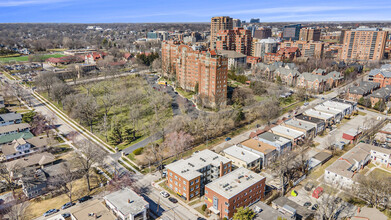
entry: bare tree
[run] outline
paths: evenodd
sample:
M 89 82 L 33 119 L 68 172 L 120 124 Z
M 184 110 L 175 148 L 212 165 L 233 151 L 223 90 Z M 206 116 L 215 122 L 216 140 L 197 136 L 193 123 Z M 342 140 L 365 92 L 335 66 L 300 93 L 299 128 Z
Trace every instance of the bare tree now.
M 292 174 L 294 171 L 293 167 L 294 159 L 294 154 L 290 152 L 286 152 L 279 157 L 278 160 L 276 160 L 270 165 L 273 175 L 279 178 L 280 180 L 281 194 L 284 195 L 286 191 L 286 187 L 291 179 Z
M 57 82 L 52 86 L 52 98 L 58 103 L 66 96 L 72 93 L 72 88 L 63 82 L 61 81 Z
M 335 202 L 336 197 L 332 196 L 332 194 L 328 192 L 326 193 L 325 193 L 318 199 L 316 204 L 318 204 L 318 211 L 317 209 L 318 218 L 316 219 L 325 220 L 332 220 L 337 219 L 353 217 L 351 215 L 356 213 L 348 213 L 348 206 L 342 204 L 345 202 L 343 202 L 339 203 Z M 343 210 L 344 212 L 345 210 L 344 215 L 346 216 L 340 216 Z
M 10 207 L 7 211 L 8 211 L 7 216 L 9 220 L 24 220 L 29 218 L 26 218 L 26 211 L 28 207 L 31 204 L 27 201 L 23 201 Z
M 50 187 L 53 187 L 62 191 L 62 193 L 66 194 L 69 199 L 70 202 L 73 202 L 72 197 L 74 192 L 75 180 L 78 179 L 79 175 L 75 172 L 74 173 L 70 164 L 65 162 L 64 164 L 63 162 L 61 169 L 60 168 L 61 174 L 51 178 L 49 182 Z
M 126 173 L 126 174 L 120 176 L 118 175 L 114 175 L 112 179 L 110 181 L 108 185 L 107 190 L 112 192 L 116 191 L 129 187 L 134 188 L 135 179 L 134 178 L 131 174 Z
M 92 126 L 96 118 L 98 107 L 96 102 L 93 97 L 84 95 L 80 95 L 76 97 L 78 97 L 78 101 L 75 106 L 73 110 L 73 112 L 78 119 L 85 123 L 90 127 L 90 128 L 91 133 L 93 129 Z
M 78 144 L 80 148 L 81 154 L 77 154 L 75 158 L 75 162 L 78 167 L 80 167 L 81 174 L 86 178 L 87 186 L 88 191 L 91 191 L 90 178 L 91 174 L 93 170 L 93 166 L 98 164 L 102 161 L 103 155 L 102 151 L 101 150 L 98 146 L 92 144 L 90 141 L 84 140 L 85 141 L 80 141 Z
M 11 189 L 13 195 L 15 195 L 15 190 L 16 184 L 14 178 L 14 176 L 16 176 L 19 169 L 20 168 L 17 163 L 12 161 L 8 163 L 8 165 L 7 167 L 4 163 L 0 163 L 0 184 L 1 184 L 6 187 L 6 188 Z
M 185 150 L 187 149 L 193 140 L 193 137 L 189 134 L 183 131 L 175 132 L 177 131 L 170 133 L 166 139 L 166 146 L 170 149 L 172 153 L 176 155 L 176 157 Z

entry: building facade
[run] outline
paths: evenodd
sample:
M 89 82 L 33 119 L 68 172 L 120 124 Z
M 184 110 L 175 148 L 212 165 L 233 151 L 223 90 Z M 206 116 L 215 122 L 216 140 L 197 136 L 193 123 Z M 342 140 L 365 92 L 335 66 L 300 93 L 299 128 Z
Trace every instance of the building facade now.
M 186 90 L 193 91 L 199 94 L 204 103 L 211 106 L 218 106 L 226 104 L 227 90 L 228 58 L 218 55 L 215 50 L 202 51 L 183 44 L 177 41 L 162 42 L 162 70 L 167 74 L 174 74 L 180 87 Z M 194 91 L 197 89 L 198 87 L 198 91 Z
M 231 219 L 236 211 L 240 207 L 246 207 L 264 198 L 265 194 L 265 186 L 266 178 L 252 171 L 243 168 L 239 168 L 234 171 L 224 176 L 205 186 L 205 202 L 209 210 L 210 210 L 221 218 Z
M 300 31 L 299 40 L 304 41 L 319 41 L 320 39 L 321 34 L 321 30 L 320 29 L 308 28 L 301 28 Z
M 294 41 L 299 39 L 300 34 L 301 24 L 296 24 L 294 25 L 288 25 L 284 27 L 283 32 L 283 39 L 286 40 L 290 40 Z
M 198 197 L 204 194 L 204 189 L 205 185 L 212 181 L 225 175 L 231 171 L 232 167 L 232 161 L 224 157 L 209 150 L 205 150 L 194 154 L 189 158 L 180 160 L 173 163 L 167 165 L 167 185 L 169 188 L 180 196 L 188 201 L 194 198 L 194 197 Z
M 215 46 L 216 34 L 221 30 L 229 30 L 233 29 L 233 19 L 227 16 L 221 16 L 219 17 L 212 17 L 211 20 L 210 42 L 211 44 L 210 43 L 211 48 L 215 48 Z
M 323 56 L 324 48 L 324 44 L 323 42 L 303 41 L 299 40 L 301 41 L 294 41 L 296 42 L 290 41 L 288 41 L 281 43 L 281 48 L 294 47 L 300 48 L 301 56 L 306 57 L 316 58 L 320 58 Z
M 378 61 L 383 59 L 385 45 L 386 43 L 387 31 L 381 31 L 376 28 L 365 28 L 361 27 L 356 29 L 345 32 L 344 41 L 343 47 L 340 59 L 350 61 L 348 60 L 356 61 L 354 60 L 363 61 Z
M 278 48 L 278 41 L 272 38 L 267 38 L 269 39 L 263 39 L 261 40 L 257 39 L 253 39 L 252 46 L 252 56 L 257 57 L 261 57 L 263 58 L 266 53 L 276 53 Z
M 216 47 L 214 47 L 218 50 L 233 50 L 239 53 L 241 53 L 249 56 L 251 55 L 251 51 L 252 41 L 251 31 L 243 28 L 235 28 L 232 30 L 221 30 L 216 33 L 215 42 Z
M 253 38 L 260 39 L 266 39 L 270 37 L 272 37 L 272 32 L 271 28 L 263 27 L 262 28 L 256 29 L 254 32 Z

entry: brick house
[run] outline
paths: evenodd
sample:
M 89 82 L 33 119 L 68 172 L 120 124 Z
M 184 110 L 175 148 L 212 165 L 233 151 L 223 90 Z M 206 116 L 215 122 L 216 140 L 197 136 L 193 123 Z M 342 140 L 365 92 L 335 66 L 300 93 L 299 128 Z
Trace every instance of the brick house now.
M 280 67 L 274 71 L 274 75 L 275 79 L 278 75 L 279 76 L 284 84 L 291 86 L 295 86 L 297 82 L 297 80 L 300 74 L 296 69 L 291 69 L 287 66 L 283 67 Z
M 380 101 L 386 102 L 390 100 L 391 92 L 391 85 L 384 87 L 374 91 L 369 97 L 371 102 L 371 106 L 374 107 L 376 103 L 378 103 Z
M 355 101 L 356 103 L 359 99 L 372 93 L 372 92 L 380 87 L 380 83 L 367 81 L 362 81 L 358 86 L 354 86 L 348 89 L 348 99 L 351 101 Z
M 260 200 L 264 199 L 265 191 L 266 178 L 256 173 L 245 168 L 238 168 L 232 172 L 210 183 L 205 186 L 205 202 L 209 210 L 220 218 L 224 218 L 231 219 L 236 211 L 237 208 L 242 207 L 246 207 Z
M 385 64 L 387 65 L 383 65 L 380 69 L 375 69 L 370 71 L 368 79 L 369 81 L 376 82 L 380 84 L 380 87 L 385 87 L 391 85 L 391 64 Z

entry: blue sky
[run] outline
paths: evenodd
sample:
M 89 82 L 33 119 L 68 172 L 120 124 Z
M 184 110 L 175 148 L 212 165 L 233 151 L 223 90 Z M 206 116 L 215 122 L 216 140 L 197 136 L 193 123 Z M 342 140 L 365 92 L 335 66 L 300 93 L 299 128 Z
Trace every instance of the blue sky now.
M 259 18 L 263 21 L 268 22 L 293 21 L 373 21 L 385 20 L 391 21 L 391 0 L 283 0 L 275 1 L 265 0 L 212 0 L 183 0 L 179 1 L 169 0 L 68 0 L 0 0 L 0 23 L 19 22 L 53 22 L 76 23 L 93 23 L 130 22 L 134 23 L 143 22 L 209 22 L 211 17 L 225 15 L 247 21 L 251 18 Z

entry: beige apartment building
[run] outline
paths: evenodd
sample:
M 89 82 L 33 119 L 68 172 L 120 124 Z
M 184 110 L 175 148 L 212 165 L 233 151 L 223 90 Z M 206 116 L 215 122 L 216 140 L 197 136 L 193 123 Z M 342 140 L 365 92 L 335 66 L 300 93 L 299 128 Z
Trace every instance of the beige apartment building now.
M 216 34 L 221 30 L 229 30 L 233 29 L 233 19 L 227 16 L 221 16 L 219 17 L 212 17 L 211 20 L 211 24 L 210 43 L 211 48 L 215 48 Z
M 348 60 L 357 61 L 378 61 L 383 59 L 384 52 L 386 41 L 387 31 L 382 31 L 376 28 L 369 28 L 361 27 L 356 29 L 345 32 L 344 39 L 343 49 L 341 54 L 340 59 L 350 61 Z
M 319 41 L 320 39 L 321 34 L 321 30 L 320 29 L 308 28 L 301 28 L 300 31 L 299 40 L 304 41 Z
M 292 47 L 296 47 L 300 49 L 301 55 L 302 57 L 321 58 L 323 55 L 324 48 L 324 44 L 323 42 L 305 41 L 294 41 L 296 42 L 290 41 L 286 41 L 282 43 L 281 44 L 280 48 Z

